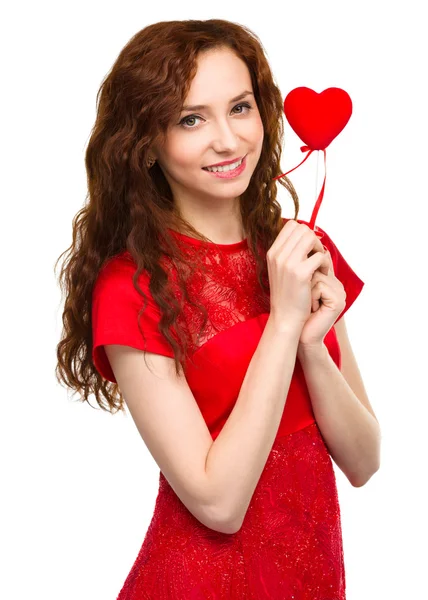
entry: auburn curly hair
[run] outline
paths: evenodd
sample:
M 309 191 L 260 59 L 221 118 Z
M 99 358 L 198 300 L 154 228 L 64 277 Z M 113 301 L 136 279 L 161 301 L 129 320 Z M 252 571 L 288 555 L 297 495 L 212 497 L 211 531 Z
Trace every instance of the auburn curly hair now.
M 251 77 L 254 94 L 264 129 L 264 138 L 260 158 L 246 190 L 239 198 L 241 216 L 249 247 L 256 260 L 257 276 L 262 292 L 269 295 L 269 284 L 266 261 L 257 249 L 268 250 L 283 227 L 280 205 L 276 199 L 277 192 L 276 181 L 287 188 L 293 199 L 296 219 L 300 208 L 297 193 L 287 177 L 272 179 L 281 174 L 280 161 L 283 136 L 283 98 L 274 80 L 261 41 L 251 30 L 239 24 L 219 19 L 158 22 L 147 26 L 132 37 L 121 52 L 97 93 L 97 114 L 85 155 L 88 191 L 85 205 L 72 220 L 72 245 L 60 255 L 55 264 L 65 255 L 59 277 L 59 284 L 65 299 L 62 317 L 63 327 L 61 339 L 57 346 L 57 364 L 55 372 L 58 381 L 82 396 L 78 399 L 89 403 L 88 396 L 93 393 L 100 408 L 112 413 L 124 410 L 124 399 L 117 384 L 104 379 L 93 365 L 91 307 L 93 288 L 102 267 L 110 259 L 127 249 L 138 267 L 133 279 L 134 288 L 145 298 L 137 282 L 143 268 L 150 276 L 150 292 L 162 314 L 159 329 L 173 348 L 176 375 L 184 367 L 187 345 L 185 336 L 175 324 L 180 308 L 170 289 L 167 272 L 162 265 L 162 256 L 166 256 L 176 264 L 185 263 L 185 258 L 167 228 L 184 231 L 195 238 L 210 241 L 181 216 L 174 202 L 170 187 L 158 163 L 149 170 L 147 163 L 151 144 L 165 140 L 168 126 L 180 112 L 196 72 L 198 54 L 213 49 L 230 49 L 247 64 Z M 180 287 L 186 300 L 185 280 L 180 278 Z M 170 331 L 171 326 L 176 327 L 178 343 Z M 194 263 L 187 270 L 194 271 Z

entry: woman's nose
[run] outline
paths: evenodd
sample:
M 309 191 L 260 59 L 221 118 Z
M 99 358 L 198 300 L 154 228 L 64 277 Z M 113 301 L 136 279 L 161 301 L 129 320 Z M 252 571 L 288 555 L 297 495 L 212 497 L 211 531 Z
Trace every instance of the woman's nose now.
M 216 146 L 217 152 L 220 147 L 223 151 L 228 150 L 232 151 L 239 147 L 239 144 L 237 134 L 233 126 L 227 122 L 223 122 L 217 124 L 214 136 L 214 143 Z

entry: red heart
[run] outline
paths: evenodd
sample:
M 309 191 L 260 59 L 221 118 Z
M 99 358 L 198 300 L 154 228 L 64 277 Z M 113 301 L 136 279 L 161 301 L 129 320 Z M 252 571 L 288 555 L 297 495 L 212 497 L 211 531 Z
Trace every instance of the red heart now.
M 284 101 L 284 113 L 291 127 L 304 143 L 313 150 L 324 150 L 346 125 L 352 113 L 352 102 L 350 97 L 343 89 L 332 87 L 318 93 L 308 87 L 300 87 L 292 90 L 286 97 Z

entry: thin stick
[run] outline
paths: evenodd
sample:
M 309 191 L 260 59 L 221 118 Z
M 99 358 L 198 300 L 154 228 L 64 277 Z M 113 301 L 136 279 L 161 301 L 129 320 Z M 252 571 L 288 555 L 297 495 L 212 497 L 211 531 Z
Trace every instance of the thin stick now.
M 317 152 L 317 164 L 316 170 L 315 189 L 315 202 L 317 201 L 317 197 L 318 179 L 319 159 L 319 157 L 320 152 L 318 150 Z

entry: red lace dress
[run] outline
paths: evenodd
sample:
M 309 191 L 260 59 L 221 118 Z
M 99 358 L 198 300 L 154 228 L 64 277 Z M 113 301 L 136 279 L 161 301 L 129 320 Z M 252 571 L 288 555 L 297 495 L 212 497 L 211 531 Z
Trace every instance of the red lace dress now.
M 345 576 L 340 513 L 336 483 L 331 457 L 315 420 L 301 365 L 297 357 L 295 368 L 277 435 L 240 530 L 233 534 L 219 533 L 201 524 L 178 498 L 160 470 L 159 487 L 153 516 L 140 550 L 118 596 L 118 600 L 263 600 L 345 600 Z M 187 380 L 214 440 L 227 420 L 237 399 L 248 365 L 257 346 L 269 315 L 269 306 L 262 300 L 255 273 L 255 264 L 245 240 L 236 244 L 213 245 L 173 232 L 190 253 L 198 250 L 203 243 L 211 266 L 209 282 L 195 272 L 191 290 L 207 309 L 209 318 L 204 339 L 191 351 L 195 365 L 188 364 Z M 142 297 L 133 289 L 132 278 L 136 268 L 129 254 L 125 252 L 110 260 L 103 268 L 94 287 L 92 315 L 93 337 L 93 361 L 98 370 L 107 380 L 116 381 L 103 348 L 103 344 L 122 344 L 144 350 L 144 342 L 137 327 L 137 314 L 142 305 Z M 160 313 L 149 291 L 147 274 L 143 271 L 139 282 L 150 301 L 141 319 L 147 342 L 146 350 L 172 357 L 172 349 L 158 330 Z M 347 311 L 361 291 L 364 283 L 350 267 L 328 235 L 318 225 L 318 231 L 324 235 L 321 241 L 330 250 L 336 276 L 344 285 L 347 295 L 346 306 L 338 319 Z M 178 318 L 184 318 L 191 333 L 199 332 L 202 314 L 187 305 Z M 333 326 L 323 340 L 339 369 L 342 358 Z

